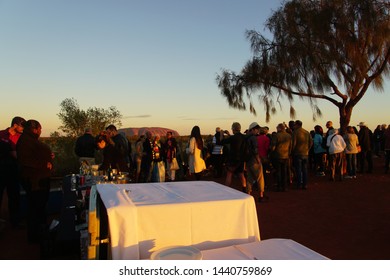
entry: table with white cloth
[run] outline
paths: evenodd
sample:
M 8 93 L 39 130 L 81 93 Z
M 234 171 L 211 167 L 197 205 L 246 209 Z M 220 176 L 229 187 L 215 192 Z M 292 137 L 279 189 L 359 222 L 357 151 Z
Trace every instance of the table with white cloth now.
M 148 259 L 153 252 L 169 246 L 193 246 L 201 250 L 207 250 L 260 241 L 260 234 L 254 197 L 223 185 L 210 181 L 188 181 L 184 182 L 175 182 L 140 184 L 105 184 L 95 185 L 107 211 L 112 259 Z
M 279 239 L 275 238 L 244 244 L 234 245 L 221 248 L 202 251 L 202 259 L 205 260 L 329 260 L 326 257 L 306 247 L 301 244 L 289 239 Z

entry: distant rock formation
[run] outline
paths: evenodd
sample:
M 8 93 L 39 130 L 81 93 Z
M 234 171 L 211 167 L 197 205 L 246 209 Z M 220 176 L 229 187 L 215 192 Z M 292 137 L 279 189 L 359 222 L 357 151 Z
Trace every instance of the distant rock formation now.
M 126 136 L 132 136 L 136 135 L 137 136 L 143 135 L 147 132 L 145 131 L 149 131 L 153 134 L 151 135 L 156 135 L 165 136 L 168 131 L 171 131 L 175 137 L 178 136 L 180 136 L 178 132 L 174 130 L 166 128 L 156 127 L 142 127 L 140 128 L 124 128 L 118 129 L 118 131 L 119 133 L 124 132 Z

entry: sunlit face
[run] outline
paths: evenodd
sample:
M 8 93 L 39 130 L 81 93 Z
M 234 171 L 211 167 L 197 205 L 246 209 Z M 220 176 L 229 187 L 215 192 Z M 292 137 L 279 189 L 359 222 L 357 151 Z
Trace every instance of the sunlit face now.
M 24 128 L 23 126 L 18 124 L 14 124 L 14 129 L 16 133 L 22 134 L 24 129 Z
M 260 129 L 257 127 L 256 127 L 252 129 L 252 133 L 255 135 L 259 134 L 260 133 Z
M 106 147 L 106 143 L 103 139 L 102 141 L 98 142 L 97 145 L 99 149 L 104 149 Z

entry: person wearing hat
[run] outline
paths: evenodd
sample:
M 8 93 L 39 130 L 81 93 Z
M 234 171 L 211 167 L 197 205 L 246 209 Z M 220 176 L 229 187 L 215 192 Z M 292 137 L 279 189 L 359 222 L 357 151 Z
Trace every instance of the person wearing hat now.
M 358 133 L 358 137 L 359 143 L 361 147 L 361 151 L 359 154 L 358 159 L 359 165 L 359 169 L 358 173 L 362 173 L 366 171 L 368 173 L 372 173 L 373 167 L 372 153 L 373 135 L 372 131 L 368 128 L 365 122 L 361 122 L 357 125 L 361 128 L 360 129 Z M 365 171 L 366 162 L 367 164 L 367 168 Z
M 265 182 L 266 189 L 268 186 L 269 188 L 268 181 L 269 181 L 266 175 L 267 169 L 269 172 L 271 168 L 270 166 L 269 153 L 269 149 L 271 141 L 271 137 L 268 134 L 269 128 L 267 127 L 260 127 L 259 134 L 257 137 L 257 140 L 259 152 L 259 156 L 260 156 L 263 168 L 263 175 Z
M 227 130 L 226 133 L 229 137 L 226 138 L 221 141 L 221 145 L 229 145 L 230 147 L 227 156 L 226 165 L 227 173 L 226 177 L 225 184 L 230 187 L 233 175 L 233 174 L 237 174 L 239 178 L 241 185 L 242 191 L 247 193 L 246 180 L 244 173 L 245 165 L 245 157 L 243 152 L 246 147 L 246 140 L 245 136 L 241 132 L 241 126 L 239 122 L 234 122 L 231 128 L 233 133 L 230 137 L 230 134 Z
M 257 122 L 254 122 L 249 125 L 247 136 L 247 139 L 246 139 L 249 151 L 249 155 L 248 159 L 246 163 L 247 177 L 247 185 L 248 193 L 251 193 L 253 185 L 257 185 L 260 189 L 259 202 L 263 202 L 267 198 L 264 194 L 264 183 L 263 168 L 261 159 L 259 153 L 257 137 L 260 131 L 260 127 Z

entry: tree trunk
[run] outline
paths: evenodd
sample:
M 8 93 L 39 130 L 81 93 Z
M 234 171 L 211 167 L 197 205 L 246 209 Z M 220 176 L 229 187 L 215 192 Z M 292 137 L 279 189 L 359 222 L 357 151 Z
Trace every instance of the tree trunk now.
M 346 133 L 346 129 L 349 124 L 351 119 L 352 111 L 353 107 L 342 105 L 340 106 L 339 107 L 340 125 L 340 134 L 343 135 Z

